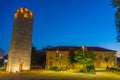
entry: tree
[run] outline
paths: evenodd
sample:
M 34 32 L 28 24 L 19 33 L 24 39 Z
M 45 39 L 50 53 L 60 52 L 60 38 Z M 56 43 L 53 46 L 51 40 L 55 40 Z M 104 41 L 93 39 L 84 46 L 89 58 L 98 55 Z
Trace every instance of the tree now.
M 117 34 L 117 41 L 120 42 L 120 0 L 112 0 L 112 4 L 111 4 L 115 9 L 116 7 L 115 18 L 115 23 Z
M 94 52 L 93 51 L 89 51 L 77 50 L 75 54 L 75 60 L 80 64 L 84 65 L 84 69 L 87 69 L 87 71 L 89 67 L 87 66 L 90 66 L 94 68 L 93 63 L 94 65 L 95 57 Z
M 106 63 L 106 67 L 107 65 L 106 69 L 110 68 L 108 66 L 108 61 L 109 61 L 108 57 L 105 57 L 104 59 Z
M 4 60 L 3 57 L 5 53 L 1 48 L 0 50 L 0 66 L 1 68 L 4 64 Z
M 39 63 L 39 59 L 40 57 L 39 52 L 36 47 L 32 47 L 31 56 L 31 66 L 36 66 L 37 65 L 38 66 L 40 62 Z
M 48 46 L 47 46 L 41 49 L 42 50 L 37 49 L 34 45 L 32 48 L 31 59 L 31 66 L 35 68 L 41 67 L 41 68 L 45 68 L 46 58 L 46 50 L 52 47 Z M 35 66 L 36 66 L 37 67 L 35 67 Z
M 69 64 L 71 64 L 74 69 L 74 64 L 76 63 L 75 56 L 75 52 L 72 48 L 69 52 L 67 59 L 68 59 Z
M 4 60 L 2 59 L 0 59 L 0 66 L 1 68 L 4 64 Z

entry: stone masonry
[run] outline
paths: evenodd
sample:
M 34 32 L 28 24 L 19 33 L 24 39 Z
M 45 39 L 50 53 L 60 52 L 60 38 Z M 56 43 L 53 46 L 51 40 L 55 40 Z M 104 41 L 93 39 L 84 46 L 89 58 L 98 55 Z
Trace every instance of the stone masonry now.
M 11 42 L 10 49 L 8 57 L 8 61 L 6 71 L 11 72 L 19 72 L 23 70 L 30 70 L 31 55 L 32 39 L 32 35 L 33 19 L 33 13 L 29 10 L 26 8 L 19 8 L 14 15 L 14 22 L 12 36 Z

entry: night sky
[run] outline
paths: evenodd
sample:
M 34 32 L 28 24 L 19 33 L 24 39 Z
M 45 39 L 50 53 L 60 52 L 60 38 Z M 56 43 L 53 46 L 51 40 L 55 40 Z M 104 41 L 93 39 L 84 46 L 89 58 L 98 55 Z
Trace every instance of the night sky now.
M 34 13 L 34 17 L 33 34 L 32 41 L 33 45 L 37 47 L 39 49 L 48 45 L 53 46 L 84 46 L 82 45 L 91 46 L 98 46 L 106 48 L 120 51 L 120 43 L 117 43 L 116 36 L 117 36 L 114 21 L 114 17 L 115 9 L 110 6 L 111 3 L 110 0 L 0 0 L 0 49 L 6 50 L 5 51 L 5 52 L 9 52 L 10 43 L 12 34 L 12 31 L 14 19 L 14 14 L 18 8 L 23 7 L 25 7 L 29 9 Z

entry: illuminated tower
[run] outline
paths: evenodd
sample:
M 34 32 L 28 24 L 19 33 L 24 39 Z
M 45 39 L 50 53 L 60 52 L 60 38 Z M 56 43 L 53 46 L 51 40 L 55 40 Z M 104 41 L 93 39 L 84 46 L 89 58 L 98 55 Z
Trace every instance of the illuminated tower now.
M 14 15 L 14 22 L 12 36 L 10 48 L 10 51 L 8 57 L 8 61 L 6 71 L 11 72 L 19 72 L 23 70 L 30 70 L 31 55 L 32 39 L 32 34 L 33 18 L 33 13 L 29 10 L 26 8 L 19 8 L 15 14 Z

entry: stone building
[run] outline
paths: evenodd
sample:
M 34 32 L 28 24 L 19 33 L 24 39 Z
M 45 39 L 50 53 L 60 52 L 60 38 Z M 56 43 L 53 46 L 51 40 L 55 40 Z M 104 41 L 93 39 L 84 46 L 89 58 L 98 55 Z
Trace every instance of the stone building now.
M 95 68 L 102 68 L 106 69 L 107 65 L 106 64 L 105 58 L 108 57 L 108 61 L 107 63 L 110 69 L 110 67 L 115 67 L 117 65 L 116 58 L 115 53 L 116 55 L 116 51 L 103 48 L 99 47 L 82 47 L 68 46 L 57 46 L 59 47 L 54 47 L 47 50 L 46 53 L 46 68 L 51 68 L 49 67 L 54 66 L 67 67 L 65 66 L 69 67 L 69 65 L 67 59 L 70 49 L 74 50 L 85 49 L 83 50 L 93 51 L 95 55 L 95 57 L 96 59 L 94 64 Z
M 31 55 L 32 39 L 32 35 L 33 19 L 33 14 L 29 9 L 25 8 L 19 8 L 14 15 L 14 23 L 13 27 L 12 36 L 11 42 L 10 49 L 8 57 L 8 61 L 6 71 L 11 72 L 18 72 L 22 70 L 30 70 Z

